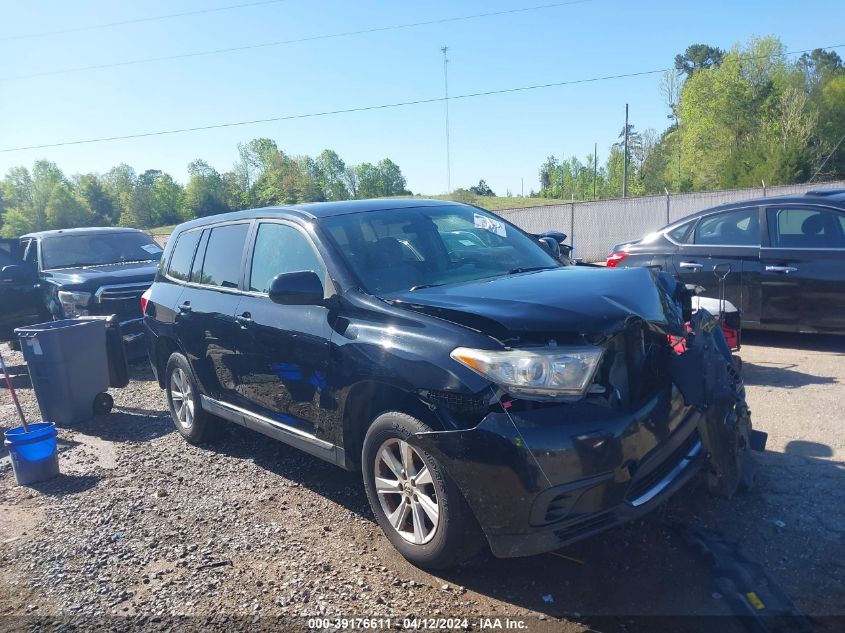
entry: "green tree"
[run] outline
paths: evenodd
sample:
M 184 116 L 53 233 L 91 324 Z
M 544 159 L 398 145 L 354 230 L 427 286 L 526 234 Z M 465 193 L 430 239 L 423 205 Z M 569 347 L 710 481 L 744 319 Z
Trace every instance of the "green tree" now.
M 470 187 L 470 191 L 479 196 L 483 196 L 494 197 L 496 195 L 486 182 L 484 179 L 480 179 L 478 185 Z
M 406 188 L 406 180 L 401 171 L 400 167 L 389 158 L 385 158 L 379 162 L 377 168 L 379 172 L 381 185 L 382 189 L 379 195 L 386 196 L 404 195 L 410 193 Z
M 184 205 L 184 191 L 182 186 L 173 179 L 171 175 L 161 172 L 154 180 L 149 190 L 149 201 L 151 212 L 151 226 L 158 226 L 179 223 L 185 219 L 182 213 Z
M 91 173 L 75 177 L 74 189 L 76 197 L 85 208 L 92 222 L 99 225 L 114 225 L 119 218 L 119 213 L 117 203 L 108 190 L 101 178 L 96 174 Z
M 68 185 L 63 182 L 53 188 L 45 208 L 47 224 L 50 228 L 57 229 L 79 227 L 90 223 L 91 217 L 84 205 L 76 198 Z
M 349 190 L 345 164 L 335 151 L 326 149 L 317 157 L 316 162 L 322 180 L 321 184 L 326 200 L 343 200 L 351 198 Z
M 687 47 L 684 53 L 676 55 L 675 60 L 675 67 L 678 71 L 683 73 L 688 77 L 692 76 L 697 70 L 712 68 L 721 64 L 724 57 L 724 51 L 719 48 L 704 44 L 694 44 Z
M 231 210 L 228 202 L 230 197 L 225 181 L 217 171 L 203 160 L 197 159 L 188 165 L 189 180 L 184 196 L 183 216 L 187 218 L 202 217 L 227 212 Z

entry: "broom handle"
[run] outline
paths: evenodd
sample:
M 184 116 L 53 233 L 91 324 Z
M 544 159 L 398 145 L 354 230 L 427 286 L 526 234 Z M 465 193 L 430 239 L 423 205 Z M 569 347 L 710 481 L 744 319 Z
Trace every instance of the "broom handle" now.
M 0 355 L 0 368 L 1 366 L 5 377 L 6 384 L 16 408 L 25 432 L 28 433 L 29 429 L 22 409 L 11 381 L 1 352 Z

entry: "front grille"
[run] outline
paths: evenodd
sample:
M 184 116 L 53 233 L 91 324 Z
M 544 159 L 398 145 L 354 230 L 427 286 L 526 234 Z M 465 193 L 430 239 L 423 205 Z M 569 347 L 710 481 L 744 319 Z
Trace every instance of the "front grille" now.
M 660 483 L 692 450 L 699 440 L 699 432 L 695 430 L 661 463 L 653 470 L 641 478 L 636 480 L 630 487 L 627 493 L 626 498 L 630 501 L 638 499 L 647 493 Z
M 150 282 L 102 286 L 95 294 L 95 302 L 92 312 L 96 314 L 105 315 L 117 314 L 120 321 L 141 317 L 140 296 L 151 286 Z

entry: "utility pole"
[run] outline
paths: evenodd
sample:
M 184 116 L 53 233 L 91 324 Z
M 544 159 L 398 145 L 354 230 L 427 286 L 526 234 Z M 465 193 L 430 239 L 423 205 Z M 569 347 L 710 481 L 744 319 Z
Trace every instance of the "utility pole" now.
M 440 49 L 443 55 L 445 108 L 446 140 L 447 181 L 447 194 L 451 194 L 451 177 L 450 154 L 450 135 L 449 112 L 448 72 L 448 58 L 447 56 L 448 46 L 444 46 Z
M 629 127 L 628 121 L 629 107 L 626 102 L 625 111 L 624 143 L 623 175 L 623 190 L 622 194 L 623 198 L 627 197 L 628 187 L 628 178 L 627 174 L 628 168 L 628 137 Z
M 593 197 L 595 201 L 597 198 L 597 141 L 594 145 L 594 167 L 593 190 Z

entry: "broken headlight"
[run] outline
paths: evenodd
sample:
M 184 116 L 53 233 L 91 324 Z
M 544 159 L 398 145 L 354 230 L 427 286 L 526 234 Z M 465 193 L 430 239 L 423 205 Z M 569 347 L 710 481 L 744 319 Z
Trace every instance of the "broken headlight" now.
M 599 365 L 603 350 L 597 347 L 553 347 L 527 348 L 499 351 L 464 348 L 457 348 L 450 353 L 452 358 L 502 387 L 513 395 L 528 399 L 580 398 L 586 393 Z

